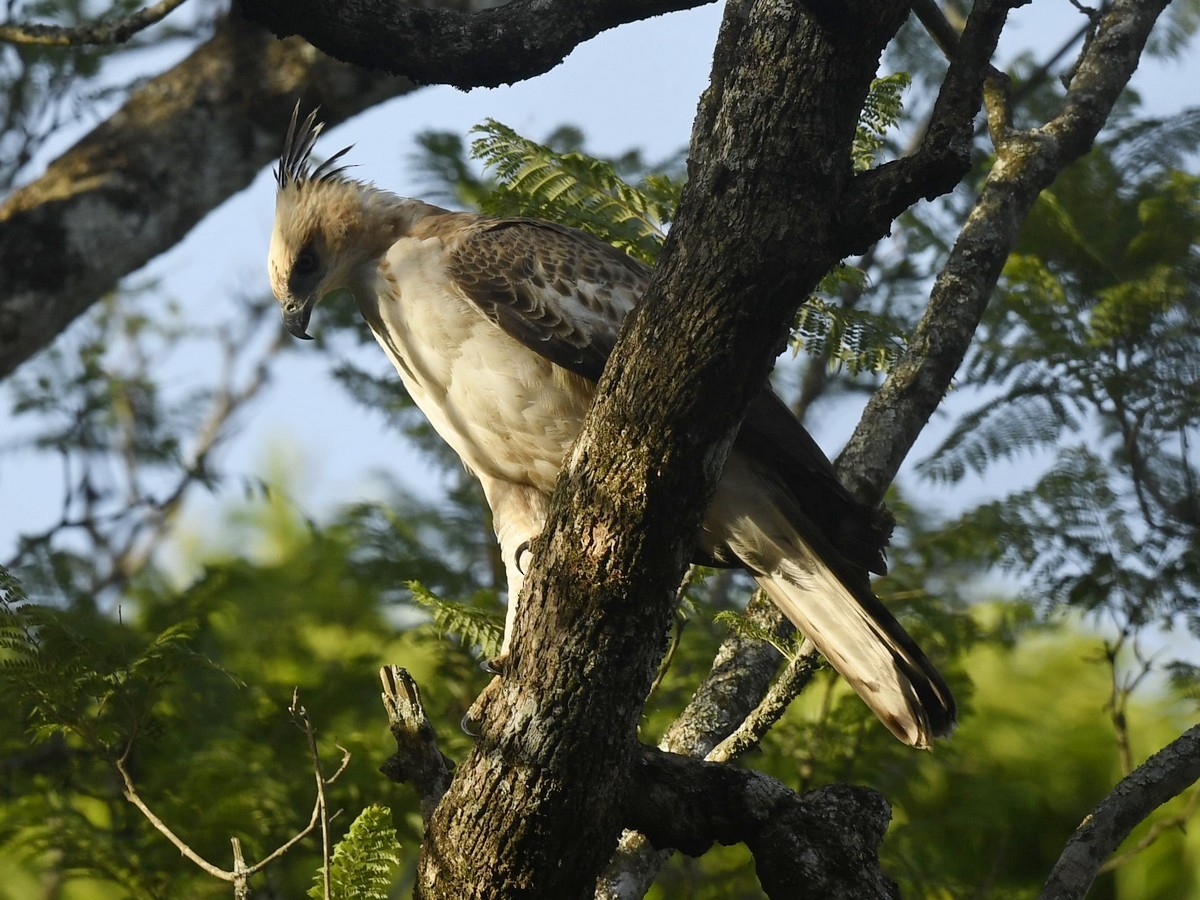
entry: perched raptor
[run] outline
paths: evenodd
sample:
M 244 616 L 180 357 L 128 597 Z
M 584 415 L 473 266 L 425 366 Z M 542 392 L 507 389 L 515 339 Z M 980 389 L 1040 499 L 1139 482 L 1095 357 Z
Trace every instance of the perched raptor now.
M 349 292 L 413 399 L 481 484 L 490 507 L 508 578 L 507 649 L 531 539 L 541 532 L 557 474 L 578 432 L 622 320 L 647 287 L 647 267 L 586 233 L 534 219 L 489 217 L 449 211 L 350 179 L 338 162 L 349 147 L 314 167 L 309 158 L 322 128 L 314 113 L 301 123 L 293 117 L 277 172 L 276 216 L 269 254 L 269 275 L 288 331 L 303 339 L 315 304 L 330 293 Z M 748 411 L 697 539 L 696 561 L 744 568 L 902 742 L 924 748 L 954 725 L 955 701 L 933 665 L 871 590 L 868 571 L 882 572 L 890 521 L 882 510 L 857 503 L 838 481 L 827 458 L 778 397 L 766 386 Z

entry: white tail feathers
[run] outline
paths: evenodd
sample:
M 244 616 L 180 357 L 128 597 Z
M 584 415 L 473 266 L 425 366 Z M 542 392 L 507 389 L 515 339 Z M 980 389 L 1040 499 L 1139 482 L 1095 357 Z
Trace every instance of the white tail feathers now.
M 890 731 L 902 742 L 920 749 L 929 749 L 933 737 L 948 734 L 954 726 L 954 701 L 940 676 L 895 619 L 875 600 L 888 618 L 881 623 L 877 610 L 869 610 L 824 565 L 820 565 L 798 578 L 780 573 L 755 578 L 770 598 L 801 632 L 806 635 Z
M 951 693 L 936 669 L 892 614 L 871 591 L 867 574 L 841 559 L 788 495 L 735 452 L 730 459 L 704 524 L 705 549 L 717 561 L 742 563 L 789 620 L 813 643 L 897 738 L 916 748 L 929 748 L 933 738 L 951 733 L 957 712 Z

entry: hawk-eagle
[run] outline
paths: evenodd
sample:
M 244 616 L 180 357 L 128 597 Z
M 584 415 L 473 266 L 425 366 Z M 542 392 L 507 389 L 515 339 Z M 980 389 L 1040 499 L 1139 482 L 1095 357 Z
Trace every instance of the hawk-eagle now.
M 622 321 L 648 285 L 647 266 L 588 234 L 552 223 L 525 218 L 499 218 L 449 211 L 350 179 L 339 162 L 349 147 L 314 167 L 309 157 L 322 128 L 314 112 L 300 122 L 296 108 L 278 166 L 276 214 L 268 261 L 270 279 L 288 332 L 303 339 L 316 303 L 331 293 L 349 292 L 416 404 L 483 486 L 506 568 L 509 600 L 503 651 L 507 651 L 531 540 L 542 530 L 555 480 L 578 431 Z M 868 572 L 882 572 L 890 519 L 882 509 L 859 504 L 838 481 L 827 458 L 778 397 L 765 386 L 747 413 L 696 541 L 697 561 L 744 568 L 899 739 L 922 749 L 953 727 L 956 711 L 950 691 L 930 661 L 871 590 Z

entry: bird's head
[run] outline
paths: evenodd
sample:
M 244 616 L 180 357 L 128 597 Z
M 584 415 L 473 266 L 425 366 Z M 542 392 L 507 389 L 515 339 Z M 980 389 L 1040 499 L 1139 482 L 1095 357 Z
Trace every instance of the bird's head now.
M 268 260 L 268 270 L 272 289 L 279 303 L 284 324 L 293 337 L 308 339 L 307 328 L 313 309 L 324 296 L 353 288 L 355 274 L 374 249 L 374 242 L 364 236 L 370 224 L 364 221 L 370 187 L 345 177 L 345 167 L 338 162 L 351 147 L 344 148 L 315 167 L 310 163 L 311 152 L 323 128 L 315 109 L 304 121 L 298 122 L 299 107 L 297 103 L 275 175 L 277 183 L 276 213 Z

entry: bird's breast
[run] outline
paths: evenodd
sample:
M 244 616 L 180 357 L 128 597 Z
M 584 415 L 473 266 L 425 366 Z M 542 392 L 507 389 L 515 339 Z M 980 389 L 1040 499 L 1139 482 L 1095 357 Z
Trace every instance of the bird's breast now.
M 411 397 L 439 433 L 473 472 L 551 491 L 567 451 L 577 435 L 591 397 L 592 385 L 545 360 L 501 330 L 458 294 L 420 253 L 397 254 L 395 247 L 380 270 L 374 295 L 362 298 L 359 305 L 376 338 L 397 369 Z

